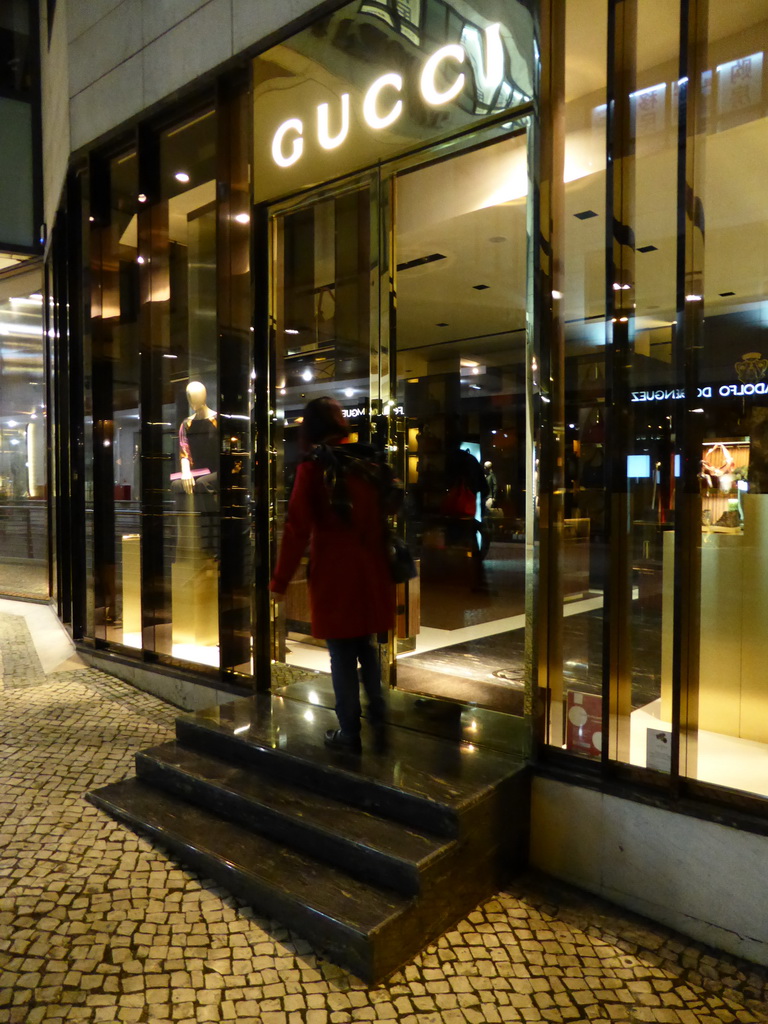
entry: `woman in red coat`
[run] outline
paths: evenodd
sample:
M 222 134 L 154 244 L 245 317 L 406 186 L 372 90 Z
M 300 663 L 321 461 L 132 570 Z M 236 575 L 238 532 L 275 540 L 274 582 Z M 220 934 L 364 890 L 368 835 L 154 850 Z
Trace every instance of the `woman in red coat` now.
M 308 457 L 299 465 L 289 503 L 281 546 L 270 587 L 278 600 L 283 596 L 309 543 L 309 589 L 312 635 L 326 640 L 331 660 L 331 672 L 340 729 L 327 731 L 324 742 L 330 747 L 360 752 L 361 713 L 358 668 L 368 701 L 368 718 L 380 730 L 384 727 L 385 705 L 382 693 L 378 654 L 371 641 L 371 634 L 388 632 L 394 625 L 395 596 L 386 553 L 386 524 L 381 489 L 375 483 L 375 451 L 369 445 L 344 443 L 349 434 L 340 405 L 326 396 L 309 402 L 303 414 L 302 441 Z

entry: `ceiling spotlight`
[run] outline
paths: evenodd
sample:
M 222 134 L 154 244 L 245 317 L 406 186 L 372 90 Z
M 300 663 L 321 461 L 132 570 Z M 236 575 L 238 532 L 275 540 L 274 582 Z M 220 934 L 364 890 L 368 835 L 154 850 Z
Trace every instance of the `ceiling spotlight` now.
M 313 380 L 313 375 L 311 370 L 308 368 L 303 371 L 302 376 L 303 381 L 309 382 Z
M 234 220 L 238 223 L 243 224 L 247 224 L 250 222 L 250 218 L 249 214 L 245 213 L 242 213 L 235 215 Z
M 175 173 L 175 179 L 181 183 L 189 183 L 190 179 L 190 175 L 186 172 L 180 171 Z
M 137 195 L 138 202 L 142 203 L 146 203 L 147 202 L 147 198 L 146 194 L 142 193 L 141 193 Z
M 349 398 L 353 397 L 355 393 L 353 388 L 346 388 L 344 392 L 345 396 Z

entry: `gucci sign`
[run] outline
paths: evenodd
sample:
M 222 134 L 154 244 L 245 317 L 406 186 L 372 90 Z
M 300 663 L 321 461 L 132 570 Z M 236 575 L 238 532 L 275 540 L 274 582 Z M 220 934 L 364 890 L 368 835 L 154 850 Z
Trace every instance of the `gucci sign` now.
M 467 78 L 461 69 L 467 59 L 467 52 L 463 43 L 445 45 L 429 56 L 424 63 L 419 78 L 419 91 L 426 104 L 432 107 L 440 107 L 461 96 Z M 396 72 L 388 72 L 375 79 L 364 94 L 360 113 L 365 124 L 376 132 L 393 126 L 403 114 L 403 76 Z M 351 93 L 345 92 L 339 97 L 337 108 L 333 113 L 334 128 L 329 102 L 318 104 L 316 110 L 315 135 L 318 143 L 325 151 L 341 147 L 350 133 Z M 302 118 L 294 117 L 282 122 L 274 133 L 271 145 L 272 160 L 280 167 L 287 168 L 297 163 L 304 153 L 305 127 Z M 483 85 L 487 87 L 503 82 L 505 62 L 500 23 L 485 27 L 485 67 L 483 71 Z

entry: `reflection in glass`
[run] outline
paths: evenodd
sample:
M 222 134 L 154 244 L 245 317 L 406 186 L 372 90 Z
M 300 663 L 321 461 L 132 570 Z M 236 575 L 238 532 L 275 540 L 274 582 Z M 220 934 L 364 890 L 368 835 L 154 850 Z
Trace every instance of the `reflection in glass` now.
M 399 176 L 396 180 L 396 424 L 407 497 L 403 517 L 406 536 L 419 562 L 420 573 L 399 602 L 397 686 L 411 691 L 464 700 L 522 715 L 524 694 L 526 519 L 527 508 L 525 351 L 527 147 L 525 134 Z
M 690 413 L 691 457 L 698 461 L 701 514 L 700 554 L 701 593 L 690 595 L 700 612 L 699 671 L 691 696 L 697 716 L 696 757 L 687 757 L 687 774 L 700 780 L 768 796 L 768 689 L 765 684 L 767 659 L 765 619 L 768 612 L 768 361 L 765 296 L 768 262 L 768 215 L 762 157 L 752 156 L 768 149 L 767 87 L 768 13 L 761 0 L 750 0 L 737 8 L 709 4 L 707 61 L 699 98 L 704 105 L 705 130 L 699 141 L 706 171 L 698 208 L 704 244 L 703 281 L 689 292 L 701 295 L 702 319 L 698 373 L 699 406 Z
M 170 628 L 155 629 L 155 649 L 180 659 L 219 666 L 218 633 L 219 527 L 219 457 L 221 443 L 216 403 L 218 392 L 216 296 L 216 218 L 215 117 L 208 111 L 160 135 L 160 202 L 158 212 L 167 229 L 167 248 L 163 247 L 158 275 L 154 280 L 152 300 L 155 308 L 154 357 L 159 379 L 153 380 L 158 421 L 154 438 L 161 443 L 166 468 L 163 485 L 163 568 L 165 604 L 157 619 L 170 622 Z
M 0 595 L 48 598 L 46 490 L 47 464 L 43 356 L 42 297 L 39 284 L 30 290 L 29 275 L 25 275 L 21 290 L 0 302 L 0 333 L 2 337 L 2 358 L 0 362 Z
M 371 259 L 371 189 L 359 187 L 275 216 L 272 222 L 274 280 L 273 291 L 275 418 L 272 437 L 274 457 L 274 515 L 273 558 L 277 548 L 296 467 L 302 456 L 297 439 L 302 407 L 312 398 L 328 394 L 342 405 L 351 431 L 350 440 L 369 441 L 369 388 L 372 306 L 369 278 Z M 308 565 L 305 557 L 276 613 L 273 680 L 294 679 L 297 669 L 329 670 L 329 656 L 324 641 L 314 641 L 310 634 L 307 577 Z
M 604 600 L 607 551 L 606 352 L 604 265 L 606 188 L 605 157 L 607 10 L 606 0 L 592 0 L 589 15 L 569 4 L 566 8 L 564 203 L 563 241 L 565 252 L 560 315 L 564 324 L 565 349 L 564 490 L 560 572 L 563 588 L 562 618 L 558 637 L 560 664 L 551 666 L 549 743 L 586 756 L 599 758 L 602 747 L 602 706 Z
M 91 253 L 97 269 L 92 278 L 90 335 L 93 385 L 86 414 L 93 435 L 93 462 L 87 497 L 87 544 L 94 580 L 94 633 L 99 638 L 138 647 L 141 643 L 141 557 L 138 290 L 136 198 L 137 190 L 137 161 L 135 151 L 113 158 L 102 172 L 109 175 L 109 207 L 103 218 L 98 211 L 91 221 Z

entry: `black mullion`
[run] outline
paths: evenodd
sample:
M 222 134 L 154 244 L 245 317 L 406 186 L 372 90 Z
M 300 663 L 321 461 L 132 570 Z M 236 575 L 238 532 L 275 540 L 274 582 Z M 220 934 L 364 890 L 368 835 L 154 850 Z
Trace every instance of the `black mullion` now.
M 270 489 L 272 462 L 270 409 L 276 408 L 275 344 L 269 317 L 269 281 L 270 227 L 267 205 L 259 205 L 252 210 L 252 235 L 253 327 L 253 362 L 260 400 L 253 402 L 252 448 L 255 459 L 253 478 L 254 490 L 252 501 L 254 535 L 257 539 L 254 572 L 254 688 L 263 692 L 270 690 L 272 654 L 270 580 Z

